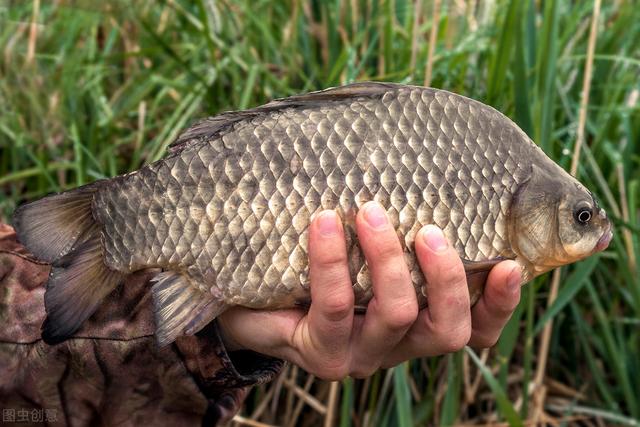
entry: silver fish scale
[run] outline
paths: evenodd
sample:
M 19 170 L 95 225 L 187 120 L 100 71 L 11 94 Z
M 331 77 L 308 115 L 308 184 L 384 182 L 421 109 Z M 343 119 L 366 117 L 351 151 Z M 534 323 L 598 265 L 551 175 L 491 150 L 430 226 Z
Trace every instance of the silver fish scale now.
M 507 117 L 480 103 L 445 91 L 397 85 L 376 97 L 364 96 L 278 108 L 236 122 L 218 136 L 191 143 L 177 153 L 114 181 L 97 194 L 93 211 L 104 227 L 103 238 L 107 266 L 126 272 L 156 266 L 188 274 L 203 291 L 216 286 L 228 303 L 254 307 L 285 307 L 308 299 L 307 229 L 311 217 L 322 209 L 337 209 L 345 221 L 350 267 L 357 303 L 365 303 L 371 296 L 371 282 L 354 231 L 355 212 L 365 201 L 376 200 L 384 205 L 401 239 L 417 291 L 425 283 L 413 253 L 413 241 L 419 228 L 431 222 L 442 228 L 461 256 L 474 262 L 513 254 L 509 245 L 505 218 L 513 193 L 526 176 L 530 158 L 542 153 Z

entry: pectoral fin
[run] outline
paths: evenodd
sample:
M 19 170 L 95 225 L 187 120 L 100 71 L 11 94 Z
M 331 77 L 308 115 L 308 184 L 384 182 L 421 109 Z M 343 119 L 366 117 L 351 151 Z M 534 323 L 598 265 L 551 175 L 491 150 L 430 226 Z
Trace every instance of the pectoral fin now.
M 503 257 L 499 257 L 488 260 L 480 261 L 470 261 L 462 258 L 462 261 L 465 269 L 470 296 L 471 305 L 474 305 L 479 299 L 483 292 L 486 281 L 491 270 L 498 263 L 506 259 Z

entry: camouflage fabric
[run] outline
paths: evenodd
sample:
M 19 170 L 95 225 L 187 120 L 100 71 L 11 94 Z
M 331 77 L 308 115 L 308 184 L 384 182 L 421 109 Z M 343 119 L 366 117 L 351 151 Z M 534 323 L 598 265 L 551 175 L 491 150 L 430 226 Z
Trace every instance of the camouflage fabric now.
M 20 422 L 32 425 L 214 425 L 229 419 L 237 412 L 251 385 L 271 380 L 281 369 L 283 362 L 248 351 L 226 353 L 214 321 L 195 336 L 179 338 L 173 345 L 159 349 L 154 341 L 150 289 L 147 282 L 154 272 L 139 272 L 129 277 L 124 284 L 111 294 L 98 310 L 71 339 L 54 346 L 49 346 L 40 340 L 40 328 L 45 316 L 43 298 L 49 266 L 33 258 L 16 240 L 15 234 L 9 226 L 0 224 L 0 364 L 0 406 L 3 422 Z

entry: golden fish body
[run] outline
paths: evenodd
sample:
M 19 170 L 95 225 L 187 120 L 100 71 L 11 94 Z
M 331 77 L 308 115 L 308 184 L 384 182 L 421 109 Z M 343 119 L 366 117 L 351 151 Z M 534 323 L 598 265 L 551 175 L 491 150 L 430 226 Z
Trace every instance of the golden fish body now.
M 121 276 L 150 266 L 164 269 L 154 287 L 160 343 L 167 343 L 181 333 L 192 333 L 230 305 L 272 309 L 309 302 L 307 231 L 312 216 L 323 209 L 336 209 L 345 222 L 350 268 L 357 304 L 365 305 L 372 295 L 370 278 L 354 232 L 355 211 L 368 200 L 381 202 L 399 234 L 421 305 L 425 305 L 424 279 L 413 253 L 413 241 L 418 230 L 425 224 L 438 224 L 465 262 L 469 272 L 486 272 L 496 260 L 511 258 L 521 263 L 527 280 L 558 265 L 572 262 L 604 247 L 610 238 L 609 221 L 585 188 L 552 161 L 511 120 L 489 106 L 442 90 L 393 84 L 361 83 L 275 101 L 255 109 L 225 114 L 199 122 L 180 136 L 166 158 L 126 175 L 92 184 L 81 200 L 95 222 L 81 252 L 94 254 L 92 260 L 100 257 L 103 279 L 113 288 Z M 43 250 L 38 242 L 31 249 L 54 261 L 62 256 L 68 259 L 51 276 L 70 279 L 64 269 L 73 269 L 82 237 L 65 238 L 52 250 Z M 68 333 L 69 328 L 55 325 L 76 320 L 87 313 L 60 315 L 60 322 L 49 321 L 54 337 Z M 46 304 L 50 319 L 57 311 L 69 311 L 68 303 L 52 295 Z M 473 301 L 480 296 L 482 281 L 474 281 Z M 588 221 L 577 220 L 579 210 L 590 212 Z M 200 315 L 184 313 L 179 304 Z M 24 230 L 25 243 L 34 242 Z M 72 295 L 69 285 L 60 294 Z

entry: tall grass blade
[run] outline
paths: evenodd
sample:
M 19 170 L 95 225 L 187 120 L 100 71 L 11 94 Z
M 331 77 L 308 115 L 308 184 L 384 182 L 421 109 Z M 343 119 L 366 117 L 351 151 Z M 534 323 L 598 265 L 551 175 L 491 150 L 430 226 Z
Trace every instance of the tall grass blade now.
M 519 416 L 511 403 L 508 399 L 504 391 L 500 386 L 498 382 L 491 372 L 471 348 L 465 346 L 465 350 L 470 356 L 482 374 L 493 393 L 501 413 L 506 419 L 510 426 L 519 427 L 524 425 L 521 418 Z
M 393 371 L 394 387 L 395 401 L 395 405 L 398 427 L 413 427 L 412 414 L 411 395 L 409 391 L 409 387 L 407 375 L 408 363 L 404 363 L 392 369 Z
M 557 298 L 539 319 L 533 331 L 534 335 L 538 335 L 542 330 L 548 321 L 555 317 L 575 296 L 582 288 L 586 284 L 591 273 L 597 265 L 600 258 L 596 255 L 589 258 L 577 264 L 573 271 L 563 282 L 562 288 L 559 292 Z

